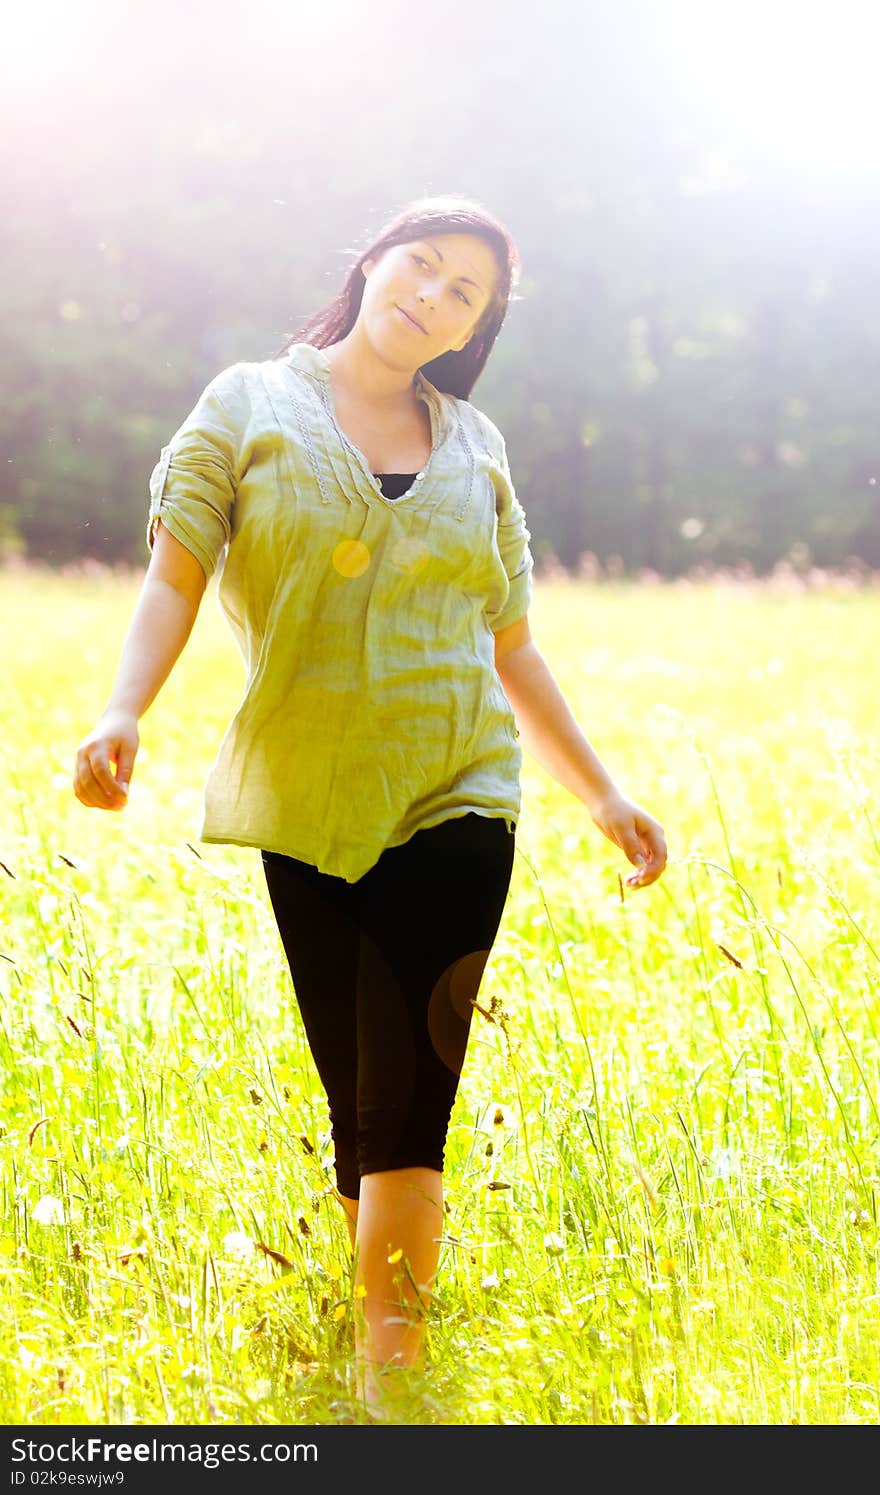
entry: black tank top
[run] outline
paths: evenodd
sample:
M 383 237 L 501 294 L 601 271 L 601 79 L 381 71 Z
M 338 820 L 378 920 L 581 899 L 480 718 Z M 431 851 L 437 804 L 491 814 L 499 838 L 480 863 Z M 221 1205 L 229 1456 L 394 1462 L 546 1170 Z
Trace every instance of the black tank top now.
M 395 499 L 403 495 L 411 486 L 417 474 L 373 473 L 379 482 L 384 496 L 389 499 Z

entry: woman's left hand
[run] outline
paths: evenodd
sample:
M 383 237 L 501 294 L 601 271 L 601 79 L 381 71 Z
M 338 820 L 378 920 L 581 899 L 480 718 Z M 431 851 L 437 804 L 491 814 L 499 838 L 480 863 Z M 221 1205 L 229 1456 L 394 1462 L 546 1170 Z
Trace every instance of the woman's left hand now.
M 646 886 L 656 881 L 663 873 L 667 859 L 667 848 L 662 826 L 638 804 L 628 800 L 618 790 L 613 790 L 590 809 L 593 821 L 606 837 L 622 849 L 631 863 L 640 869 L 626 878 L 626 886 L 634 888 Z

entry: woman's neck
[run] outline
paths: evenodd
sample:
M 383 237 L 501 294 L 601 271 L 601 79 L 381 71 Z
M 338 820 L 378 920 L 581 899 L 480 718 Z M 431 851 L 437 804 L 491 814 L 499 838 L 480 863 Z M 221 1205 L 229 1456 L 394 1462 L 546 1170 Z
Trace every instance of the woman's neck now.
M 410 412 L 418 406 L 414 371 L 393 368 L 383 361 L 369 344 L 357 338 L 353 329 L 345 338 L 323 350 L 329 364 L 335 389 L 375 411 L 377 415 L 385 414 L 391 416 Z

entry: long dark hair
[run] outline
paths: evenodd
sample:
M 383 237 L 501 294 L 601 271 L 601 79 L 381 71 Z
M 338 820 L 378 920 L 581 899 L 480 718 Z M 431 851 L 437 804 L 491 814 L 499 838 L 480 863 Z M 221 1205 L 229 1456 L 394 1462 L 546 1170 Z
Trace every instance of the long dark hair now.
M 421 372 L 439 390 L 467 400 L 486 362 L 506 315 L 521 273 L 521 260 L 511 233 L 479 201 L 463 196 L 431 196 L 413 200 L 396 213 L 362 249 L 351 251 L 357 255 L 337 296 L 292 333 L 272 358 L 279 359 L 298 341 L 323 349 L 341 340 L 353 327 L 359 315 L 365 284 L 361 266 L 367 258 L 380 255 L 389 247 L 414 241 L 431 233 L 471 233 L 484 239 L 493 251 L 499 272 L 497 287 L 469 342 L 459 351 L 451 350 L 423 365 Z

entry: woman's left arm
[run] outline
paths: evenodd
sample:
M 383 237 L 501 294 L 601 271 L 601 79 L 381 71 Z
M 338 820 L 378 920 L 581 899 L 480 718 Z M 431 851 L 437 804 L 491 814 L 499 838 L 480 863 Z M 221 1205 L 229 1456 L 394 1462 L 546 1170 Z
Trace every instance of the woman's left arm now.
M 639 805 L 627 799 L 618 789 L 578 725 L 543 656 L 532 639 L 526 617 L 495 634 L 496 669 L 511 706 L 524 747 L 561 784 L 585 804 L 595 824 L 640 870 L 627 878 L 627 885 L 633 888 L 650 885 L 660 877 L 666 865 L 667 849 L 662 826 Z

